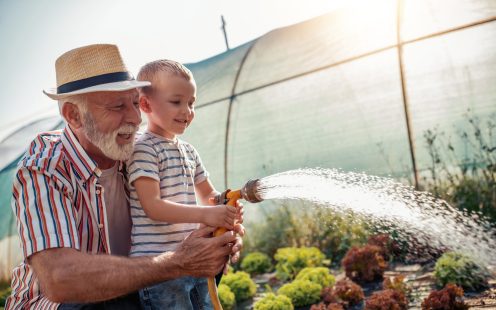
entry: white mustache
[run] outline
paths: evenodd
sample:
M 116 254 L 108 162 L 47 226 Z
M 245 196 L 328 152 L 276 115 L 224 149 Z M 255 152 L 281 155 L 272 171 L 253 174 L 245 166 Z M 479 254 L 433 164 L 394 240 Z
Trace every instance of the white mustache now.
M 139 127 L 137 126 L 132 125 L 128 124 L 129 125 L 124 125 L 119 128 L 116 130 L 115 130 L 113 134 L 115 135 L 120 134 L 135 134 L 139 129 Z

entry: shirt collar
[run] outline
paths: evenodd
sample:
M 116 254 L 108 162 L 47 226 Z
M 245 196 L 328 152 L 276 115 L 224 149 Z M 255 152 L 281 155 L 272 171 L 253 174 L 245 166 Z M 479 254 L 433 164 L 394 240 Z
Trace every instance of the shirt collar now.
M 98 177 L 101 173 L 100 169 L 98 169 L 95 161 L 89 157 L 89 156 L 83 148 L 68 125 L 66 125 L 63 131 L 63 134 L 61 139 L 68 156 L 70 157 L 71 161 L 74 165 L 78 173 L 82 179 L 87 180 L 95 173 Z

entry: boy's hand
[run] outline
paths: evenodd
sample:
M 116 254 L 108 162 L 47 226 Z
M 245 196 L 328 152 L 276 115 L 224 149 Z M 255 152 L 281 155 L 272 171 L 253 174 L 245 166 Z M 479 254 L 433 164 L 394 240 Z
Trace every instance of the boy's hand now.
M 233 230 L 235 221 L 238 215 L 238 211 L 235 207 L 226 205 L 216 205 L 218 206 L 206 207 L 205 206 L 203 223 L 209 226 L 216 227 L 223 227 L 229 230 Z

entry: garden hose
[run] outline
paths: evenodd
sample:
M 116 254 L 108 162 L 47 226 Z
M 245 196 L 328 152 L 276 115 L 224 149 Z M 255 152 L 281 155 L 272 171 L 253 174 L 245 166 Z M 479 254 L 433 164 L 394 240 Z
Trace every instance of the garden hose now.
M 232 191 L 228 189 L 220 195 L 215 198 L 215 204 L 224 204 L 236 207 L 237 202 L 239 199 L 243 199 L 249 202 L 256 203 L 262 201 L 258 192 L 257 191 L 259 183 L 258 179 L 254 180 L 250 180 L 239 190 Z M 211 300 L 214 310 L 221 310 L 223 309 L 220 303 L 216 286 L 215 277 L 208 277 L 208 289 Z M 218 227 L 214 233 L 214 237 L 220 236 L 225 233 L 227 229 L 223 227 Z

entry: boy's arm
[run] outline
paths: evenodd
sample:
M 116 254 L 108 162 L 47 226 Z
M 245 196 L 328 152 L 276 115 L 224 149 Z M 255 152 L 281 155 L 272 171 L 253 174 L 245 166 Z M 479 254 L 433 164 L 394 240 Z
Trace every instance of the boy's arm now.
M 220 194 L 214 187 L 208 178 L 203 181 L 195 185 L 195 189 L 203 204 L 207 204 L 212 205 L 215 197 Z M 236 219 L 237 223 L 243 223 L 244 207 L 242 203 L 238 200 L 236 203 Z
M 213 185 L 207 177 L 205 180 L 195 185 L 195 189 L 198 197 L 200 200 L 202 204 L 208 205 L 212 205 L 212 203 L 211 199 L 215 198 L 216 196 L 220 194 L 218 191 L 216 191 Z
M 212 226 L 220 226 L 232 229 L 234 224 L 234 220 L 236 216 L 236 208 L 224 205 L 201 207 L 203 206 L 188 205 L 172 202 L 167 200 L 161 199 L 159 182 L 154 179 L 146 177 L 140 177 L 134 181 L 134 183 L 140 202 L 147 216 L 153 220 L 171 223 L 203 223 Z

